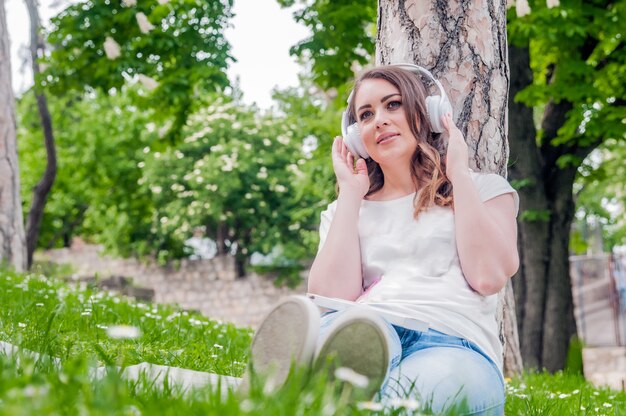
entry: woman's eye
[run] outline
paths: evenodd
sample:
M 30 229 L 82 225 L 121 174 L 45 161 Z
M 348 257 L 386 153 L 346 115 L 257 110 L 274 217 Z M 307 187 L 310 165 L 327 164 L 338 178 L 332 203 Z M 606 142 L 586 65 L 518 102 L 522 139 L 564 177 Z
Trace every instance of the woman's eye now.
M 365 111 L 359 115 L 359 120 L 362 121 L 368 118 L 372 115 L 372 112 L 370 111 Z
M 389 109 L 393 109 L 401 107 L 402 103 L 399 101 L 392 101 L 388 103 L 388 107 Z

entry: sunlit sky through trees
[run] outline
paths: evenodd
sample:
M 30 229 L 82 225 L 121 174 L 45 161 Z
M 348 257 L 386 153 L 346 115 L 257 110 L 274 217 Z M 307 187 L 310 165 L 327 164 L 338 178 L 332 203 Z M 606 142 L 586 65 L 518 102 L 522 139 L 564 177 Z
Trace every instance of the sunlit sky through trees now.
M 228 75 L 232 82 L 239 76 L 239 87 L 244 91 L 244 102 L 250 104 L 255 101 L 260 108 L 269 108 L 271 104 L 271 89 L 276 86 L 284 87 L 297 85 L 300 68 L 293 57 L 289 56 L 289 48 L 307 36 L 308 31 L 304 26 L 294 22 L 291 10 L 280 8 L 275 0 L 235 0 L 233 9 L 235 16 L 232 22 L 233 26 L 225 33 L 231 45 L 231 53 L 238 60 L 229 67 Z M 12 75 L 14 89 L 17 95 L 32 85 L 32 75 L 28 61 L 29 23 L 27 10 L 23 0 L 6 0 L 6 8 L 9 31 L 11 41 Z M 65 0 L 41 0 L 39 13 L 44 25 L 53 16 L 62 10 L 71 1 Z

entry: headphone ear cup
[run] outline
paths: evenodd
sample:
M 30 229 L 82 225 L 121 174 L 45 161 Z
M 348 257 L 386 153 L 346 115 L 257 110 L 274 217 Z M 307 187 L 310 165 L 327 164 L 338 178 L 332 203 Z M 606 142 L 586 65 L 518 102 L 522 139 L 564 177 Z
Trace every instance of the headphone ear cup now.
M 439 133 L 443 132 L 443 126 L 441 122 L 441 117 L 440 96 L 428 96 L 426 99 L 426 104 L 427 110 L 432 132 Z
M 361 158 L 366 159 L 370 157 L 362 141 L 357 123 L 352 123 L 354 124 L 348 126 L 346 130 L 346 134 L 344 136 L 344 142 L 351 153 L 356 156 Z
M 444 115 L 449 113 L 452 114 L 452 107 L 446 95 L 442 96 L 430 96 L 426 98 L 426 105 L 431 126 L 431 130 L 436 133 L 440 133 L 444 132 L 445 128 L 443 125 L 441 118 Z

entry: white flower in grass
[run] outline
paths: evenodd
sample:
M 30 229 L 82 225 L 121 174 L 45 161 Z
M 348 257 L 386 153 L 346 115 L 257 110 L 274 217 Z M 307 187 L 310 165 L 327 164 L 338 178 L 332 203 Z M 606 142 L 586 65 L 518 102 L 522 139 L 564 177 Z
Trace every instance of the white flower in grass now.
M 385 408 L 384 407 L 381 403 L 377 402 L 369 401 L 364 401 L 366 402 L 361 402 L 357 403 L 357 408 L 360 410 L 381 411 Z
M 221 345 L 216 343 L 213 347 L 218 349 L 222 349 L 225 348 Z
M 126 407 L 124 413 L 125 415 L 134 416 L 141 416 L 142 414 L 140 410 L 140 409 L 133 405 L 130 405 Z
M 145 34 L 149 33 L 149 32 L 155 28 L 155 27 L 148 19 L 146 15 L 142 12 L 138 12 L 135 16 L 141 32 Z
M 560 1 L 558 0 L 547 0 L 546 3 L 548 8 L 558 7 L 560 5 Z
M 147 76 L 143 74 L 139 74 L 138 77 L 139 81 L 144 87 L 150 91 L 156 89 L 159 85 L 158 81 L 151 77 Z
M 516 0 L 516 12 L 518 17 L 522 17 L 530 13 L 531 11 L 530 7 L 527 0 Z
M 417 410 L 419 407 L 419 403 L 417 400 L 409 398 L 395 398 L 390 401 L 390 405 L 393 407 L 398 408 L 404 408 L 411 411 Z
M 111 37 L 107 36 L 104 43 L 104 47 L 105 53 L 108 59 L 112 60 L 116 59 L 121 56 L 121 49 L 119 44 Z
M 246 399 L 244 399 L 240 404 L 239 406 L 242 411 L 246 412 L 250 412 L 254 409 L 254 405 L 250 400 Z
M 606 408 L 612 408 L 613 405 L 610 403 L 605 403 L 602 405 Z
M 125 325 L 114 325 L 116 326 L 111 326 L 107 329 L 107 333 L 110 338 L 117 339 L 134 339 L 140 337 L 140 332 L 139 328 L 133 326 Z
M 137 2 L 137 0 L 122 0 L 122 4 L 127 7 L 131 7 L 136 6 Z
M 45 305 L 42 303 L 36 303 L 35 306 L 39 307 L 43 307 Z
M 20 328 L 24 328 L 28 325 L 24 324 L 26 323 L 18 322 L 18 327 Z
M 158 0 L 158 3 L 162 5 L 166 4 L 170 1 L 168 0 Z
M 334 376 L 339 380 L 347 382 L 351 384 L 356 387 L 363 388 L 367 387 L 369 381 L 367 376 L 359 374 L 352 369 L 345 367 L 340 367 L 335 370 Z

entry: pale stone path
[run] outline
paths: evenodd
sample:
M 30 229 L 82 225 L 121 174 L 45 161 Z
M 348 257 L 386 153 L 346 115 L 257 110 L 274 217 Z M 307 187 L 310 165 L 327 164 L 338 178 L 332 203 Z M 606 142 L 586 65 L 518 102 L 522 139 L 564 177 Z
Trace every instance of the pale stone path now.
M 203 372 L 142 362 L 142 363 L 126 367 L 122 373 L 124 377 L 130 380 L 138 380 L 144 377 L 155 382 L 155 385 L 162 385 L 167 377 L 168 385 L 177 386 L 184 391 L 188 391 L 193 388 L 210 387 L 216 388 L 221 385 L 222 390 L 222 394 L 226 394 L 230 389 L 235 389 L 242 380 L 236 377 L 219 375 L 213 373 Z M 6 342 L 0 341 L 0 353 L 9 356 L 19 353 L 38 359 L 40 355 L 39 353 L 25 350 Z M 107 371 L 106 367 L 98 367 L 91 370 L 91 374 L 94 379 L 98 379 L 104 377 Z M 50 359 L 57 365 L 60 365 L 60 359 L 54 357 Z

